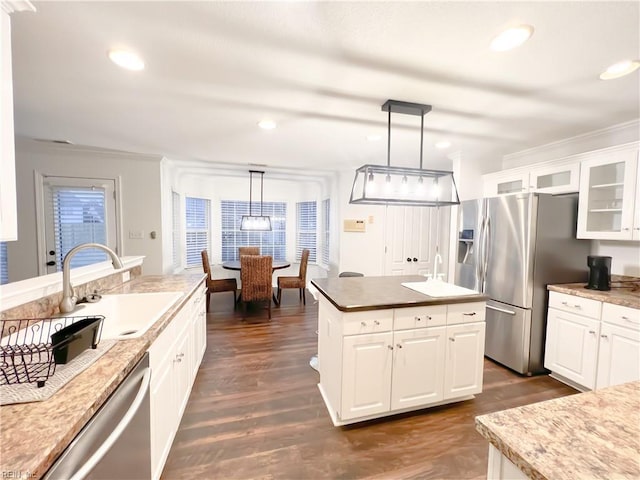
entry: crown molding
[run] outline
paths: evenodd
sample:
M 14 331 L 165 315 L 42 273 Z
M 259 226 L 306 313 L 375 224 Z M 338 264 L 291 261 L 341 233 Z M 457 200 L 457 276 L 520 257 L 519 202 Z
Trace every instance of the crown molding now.
M 16 12 L 29 11 L 34 12 L 37 10 L 34 6 L 30 1 L 26 0 L 2 0 L 1 4 L 2 10 L 9 14 Z
M 556 159 L 600 149 L 633 142 L 640 140 L 640 119 L 636 119 L 602 129 L 582 134 L 539 146 L 505 155 L 502 162 L 502 169 L 510 169 Z

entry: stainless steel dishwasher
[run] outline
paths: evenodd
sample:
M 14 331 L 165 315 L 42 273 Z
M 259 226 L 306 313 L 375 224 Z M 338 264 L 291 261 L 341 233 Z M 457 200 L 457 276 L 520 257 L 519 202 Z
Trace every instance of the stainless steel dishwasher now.
M 49 470 L 43 478 L 48 480 L 117 479 L 133 479 L 138 480 L 151 479 L 150 439 L 150 414 L 149 391 L 150 373 L 148 353 L 143 358 L 81 431 Z

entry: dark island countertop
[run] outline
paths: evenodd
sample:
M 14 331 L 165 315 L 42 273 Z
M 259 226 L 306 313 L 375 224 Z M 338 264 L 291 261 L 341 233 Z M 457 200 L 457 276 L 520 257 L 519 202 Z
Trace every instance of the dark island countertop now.
M 409 275 L 405 276 L 382 276 L 360 277 L 324 278 L 311 280 L 312 285 L 340 311 L 349 312 L 377 310 L 415 306 L 424 306 L 485 301 L 490 298 L 484 294 L 444 297 L 431 297 L 400 285 L 405 282 L 418 282 L 425 281 L 425 277 L 417 275 Z

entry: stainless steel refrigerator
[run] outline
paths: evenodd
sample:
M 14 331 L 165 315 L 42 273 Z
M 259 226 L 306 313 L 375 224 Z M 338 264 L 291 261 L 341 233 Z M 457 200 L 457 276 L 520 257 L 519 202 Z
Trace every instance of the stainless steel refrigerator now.
M 530 375 L 543 372 L 544 346 L 546 329 L 547 295 L 546 285 L 550 284 L 579 282 L 587 280 L 587 256 L 590 250 L 590 241 L 576 239 L 577 195 L 518 194 L 506 196 L 461 202 L 459 209 L 458 233 L 455 284 L 480 291 L 491 297 L 487 303 L 485 352 L 486 356 L 522 374 Z

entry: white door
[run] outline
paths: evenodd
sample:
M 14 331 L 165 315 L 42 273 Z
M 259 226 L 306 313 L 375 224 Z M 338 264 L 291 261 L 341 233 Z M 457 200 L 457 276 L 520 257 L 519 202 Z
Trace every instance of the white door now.
M 483 365 L 485 338 L 485 322 L 448 326 L 446 332 L 446 349 L 444 391 L 444 399 L 456 398 L 481 392 L 483 379 Z
M 394 410 L 434 403 L 443 400 L 443 393 L 445 342 L 446 326 L 426 328 L 394 332 L 394 353 L 392 381 L 391 409 Z
M 98 243 L 106 245 L 117 252 L 117 243 L 115 193 L 115 181 L 111 179 L 93 179 L 43 176 L 44 237 L 42 241 L 45 251 L 41 257 L 46 265 L 41 265 L 40 269 L 41 273 L 52 273 L 62 270 L 62 261 L 69 250 L 81 243 Z M 79 252 L 72 258 L 71 267 L 74 268 L 107 260 L 107 254 L 100 250 L 88 249 Z
M 629 382 L 640 380 L 640 332 L 622 327 L 603 323 L 600 332 L 597 378 L 597 389 Z
M 385 234 L 386 240 L 385 275 L 423 275 L 431 272 L 437 230 L 436 225 L 437 209 L 424 207 L 405 207 L 391 206 L 387 208 Z
M 547 334 L 545 350 L 545 359 L 544 366 L 551 371 L 590 389 L 595 389 L 597 355 L 598 351 L 598 338 L 600 327 L 600 321 L 550 308 L 548 312 L 547 323 Z
M 343 420 L 371 415 L 388 411 L 390 407 L 391 375 L 392 365 L 392 332 L 374 334 L 345 336 L 343 342 L 342 402 L 340 416 Z

